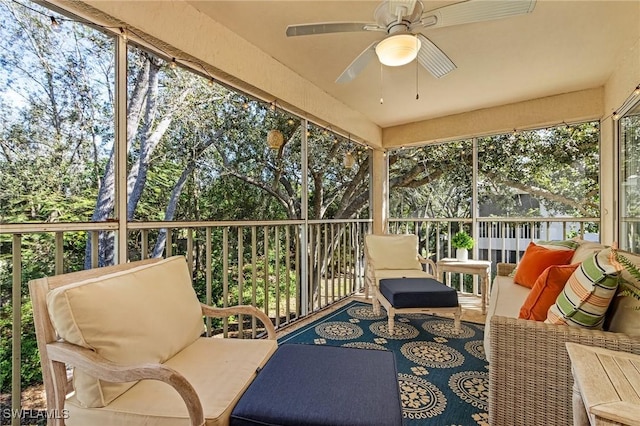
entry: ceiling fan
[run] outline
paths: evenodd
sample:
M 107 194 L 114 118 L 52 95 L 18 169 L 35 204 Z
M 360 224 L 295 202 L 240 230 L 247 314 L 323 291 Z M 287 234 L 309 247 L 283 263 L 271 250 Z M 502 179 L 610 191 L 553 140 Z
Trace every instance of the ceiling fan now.
M 364 51 L 359 54 L 337 79 L 336 83 L 347 83 L 354 79 L 376 55 L 383 65 L 392 66 L 404 65 L 416 59 L 427 70 L 437 78 L 443 77 L 457 67 L 446 54 L 418 30 L 436 28 L 497 19 L 529 13 L 534 9 L 537 0 L 468 0 L 424 12 L 424 6 L 421 0 L 385 0 L 376 9 L 374 13 L 375 22 L 370 23 L 358 22 L 336 22 L 289 25 L 286 30 L 287 37 L 346 32 L 375 31 L 386 33 L 386 37 L 369 45 Z

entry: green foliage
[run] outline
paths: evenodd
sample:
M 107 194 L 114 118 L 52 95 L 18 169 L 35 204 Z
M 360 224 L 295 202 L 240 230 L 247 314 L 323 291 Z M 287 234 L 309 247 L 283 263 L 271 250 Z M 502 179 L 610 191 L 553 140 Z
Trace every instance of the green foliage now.
M 474 241 L 472 237 L 464 231 L 459 231 L 452 237 L 451 242 L 452 247 L 457 248 L 468 249 L 466 250 L 472 249 L 474 245 Z
M 581 217 L 597 217 L 599 212 L 599 126 L 597 121 L 503 135 L 477 138 L 478 163 L 473 165 L 473 149 L 471 141 L 460 141 L 394 151 L 390 156 L 390 216 L 399 218 L 416 217 L 470 217 L 472 196 L 471 178 L 472 170 L 477 166 L 478 174 L 477 188 L 480 216 L 547 216 L 562 215 Z
M 21 307 L 21 321 L 22 325 L 21 344 L 21 362 L 20 366 L 21 384 L 23 388 L 42 382 L 39 353 L 37 347 L 33 317 L 32 306 L 30 301 L 24 301 Z M 12 307 L 10 303 L 0 307 L 0 391 L 4 393 L 11 391 L 12 357 Z
M 615 250 L 614 253 L 615 258 L 630 274 L 634 278 L 640 283 L 640 269 L 626 257 Z M 633 283 L 628 281 L 621 278 L 619 283 L 622 289 L 622 294 L 626 296 L 632 297 L 640 301 L 640 288 Z
M 472 152 L 472 144 L 470 140 L 465 140 L 395 151 L 389 156 L 390 213 L 392 217 L 404 218 L 415 217 L 447 218 L 470 217 L 471 208 Z

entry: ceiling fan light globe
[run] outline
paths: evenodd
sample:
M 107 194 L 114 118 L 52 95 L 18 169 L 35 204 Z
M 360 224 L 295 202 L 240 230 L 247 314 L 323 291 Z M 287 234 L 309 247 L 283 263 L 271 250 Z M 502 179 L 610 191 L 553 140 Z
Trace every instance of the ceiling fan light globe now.
M 407 34 L 400 34 L 398 35 L 394 35 L 383 40 L 375 46 L 375 51 L 381 63 L 387 66 L 401 66 L 409 63 L 416 58 L 421 46 L 421 43 L 419 39 L 413 35 Z

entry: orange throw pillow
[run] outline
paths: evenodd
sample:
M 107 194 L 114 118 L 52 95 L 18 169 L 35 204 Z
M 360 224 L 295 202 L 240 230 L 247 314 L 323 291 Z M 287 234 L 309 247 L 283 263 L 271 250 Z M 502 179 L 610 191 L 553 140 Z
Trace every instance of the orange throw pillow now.
M 514 283 L 530 288 L 532 288 L 538 278 L 544 270 L 553 265 L 565 265 L 569 263 L 574 253 L 574 250 L 554 250 L 543 247 L 531 242 L 525 252 L 517 267 L 514 279 Z
M 555 302 L 558 296 L 564 288 L 567 281 L 580 264 L 579 263 L 568 265 L 557 265 L 551 266 L 544 270 L 535 283 L 519 312 L 519 318 L 540 321 L 544 321 L 547 317 L 547 311 Z

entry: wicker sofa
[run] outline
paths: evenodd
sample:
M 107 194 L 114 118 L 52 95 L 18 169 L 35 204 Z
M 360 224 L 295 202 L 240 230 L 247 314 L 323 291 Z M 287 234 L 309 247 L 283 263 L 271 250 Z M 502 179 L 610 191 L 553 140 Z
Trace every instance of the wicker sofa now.
M 530 289 L 515 284 L 510 276 L 516 265 L 499 263 L 493 284 L 485 331 L 485 348 L 489 362 L 489 425 L 573 425 L 572 404 L 572 392 L 573 382 L 570 362 L 565 346 L 565 342 L 573 342 L 627 352 L 640 353 L 640 310 L 633 310 L 638 302 L 629 297 L 616 296 L 607 314 L 605 325 L 606 331 L 550 324 L 540 321 L 518 319 L 519 310 Z M 573 258 L 587 256 L 600 248 L 593 243 L 585 243 L 577 248 Z M 640 256 L 626 253 L 627 257 L 640 267 Z M 633 279 L 625 270 L 623 278 Z

